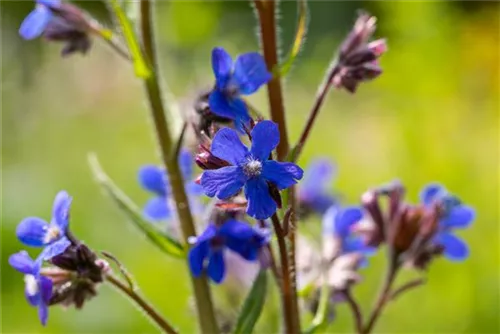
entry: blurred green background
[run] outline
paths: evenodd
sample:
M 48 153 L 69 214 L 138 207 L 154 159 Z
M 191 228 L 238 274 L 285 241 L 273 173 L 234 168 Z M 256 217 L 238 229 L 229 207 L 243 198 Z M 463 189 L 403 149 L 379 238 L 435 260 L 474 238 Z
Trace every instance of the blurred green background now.
M 471 256 L 466 262 L 458 264 L 439 259 L 428 270 L 428 284 L 392 303 L 386 310 L 376 330 L 380 333 L 499 333 L 499 227 L 498 223 L 499 83 L 499 4 L 494 2 L 310 2 L 311 20 L 307 42 L 286 82 L 286 103 L 292 141 L 297 139 L 329 59 L 354 20 L 356 9 L 365 8 L 380 18 L 377 36 L 388 36 L 389 52 L 380 60 L 385 73 L 374 82 L 362 85 L 355 96 L 340 91 L 331 93 L 300 162 L 304 167 L 313 156 L 329 156 L 338 164 L 339 174 L 331 188 L 343 194 L 346 203 L 356 204 L 361 193 L 368 188 L 398 178 L 407 186 L 410 199 L 416 200 L 420 188 L 430 181 L 440 181 L 477 210 L 477 220 L 470 230 L 459 233 L 470 244 Z M 14 235 L 16 225 L 23 217 L 34 215 L 49 218 L 53 197 L 59 189 L 66 189 L 74 198 L 71 223 L 74 233 L 94 249 L 110 251 L 123 261 L 135 277 L 145 295 L 185 333 L 195 332 L 195 321 L 189 307 L 189 282 L 182 263 L 166 258 L 125 222 L 122 215 L 100 191 L 87 168 L 86 156 L 89 151 L 96 152 L 108 173 L 141 206 L 149 196 L 136 182 L 136 171 L 142 164 L 159 162 L 141 85 L 128 65 L 98 40 L 89 55 L 59 58 L 60 45 L 23 41 L 16 35 L 19 24 L 32 7 L 31 1 L 1 1 L 2 25 L 2 217 L 1 264 L 2 333 L 152 333 L 156 331 L 122 296 L 106 286 L 100 287 L 100 295 L 80 311 L 52 307 L 48 327 L 41 328 L 34 310 L 24 300 L 22 276 L 7 265 L 7 257 L 23 248 Z M 189 104 L 198 91 L 211 85 L 210 51 L 213 46 L 223 46 L 234 54 L 258 49 L 253 11 L 246 1 L 220 2 L 159 1 L 157 7 L 159 41 L 163 71 L 174 93 Z M 364 272 L 365 282 L 354 291 L 365 309 L 369 308 L 380 278 L 384 261 L 380 254 Z M 287 50 L 293 36 L 295 23 L 295 3 L 281 2 L 281 32 L 283 52 Z M 337 323 L 328 328 L 331 333 L 352 333 L 351 317 L 345 306 L 338 306 Z M 107 17 L 103 3 L 84 1 L 82 6 L 103 21 Z M 249 100 L 266 113 L 265 94 L 263 90 Z

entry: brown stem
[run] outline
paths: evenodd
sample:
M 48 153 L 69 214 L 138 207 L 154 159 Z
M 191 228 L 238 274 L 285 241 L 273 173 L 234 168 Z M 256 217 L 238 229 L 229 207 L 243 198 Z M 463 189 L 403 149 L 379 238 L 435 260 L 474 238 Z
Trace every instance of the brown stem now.
M 122 292 L 134 301 L 144 312 L 163 332 L 171 334 L 176 334 L 178 333 L 146 300 L 135 291 L 131 289 L 128 285 L 123 283 L 117 278 L 111 274 L 106 275 L 106 279 L 109 283 Z
M 278 65 L 278 51 L 276 27 L 276 4 L 275 0 L 255 0 L 254 2 L 259 18 L 261 42 L 264 57 L 268 70 L 271 71 Z M 268 94 L 268 99 L 270 110 L 272 120 L 277 123 L 280 131 L 280 141 L 277 147 L 278 160 L 283 161 L 285 160 L 289 150 L 289 146 L 282 89 L 280 76 L 274 76 L 267 86 Z
M 397 288 L 393 290 L 389 297 L 389 300 L 393 300 L 400 296 L 401 294 L 410 290 L 417 287 L 421 286 L 425 284 L 425 280 L 424 278 L 420 278 L 408 282 Z
M 277 214 L 272 215 L 272 221 L 277 238 L 281 265 L 281 276 L 282 280 L 281 291 L 283 308 L 285 327 L 285 333 L 290 334 L 298 334 L 300 331 L 297 325 L 298 319 L 294 318 L 296 316 L 294 313 L 294 307 L 292 285 L 289 261 L 285 238 L 281 231 L 283 230 Z
M 386 302 L 390 300 L 391 290 L 393 284 L 395 280 L 399 267 L 396 263 L 396 261 L 391 261 L 388 267 L 386 275 L 374 306 L 370 314 L 369 319 L 363 329 L 363 334 L 368 334 L 372 331 L 374 327 L 376 322 L 380 316 L 386 303 Z
M 171 154 L 175 149 L 175 144 L 169 129 L 159 84 L 158 80 L 159 76 L 159 69 L 156 56 L 153 24 L 152 5 L 151 0 L 141 0 L 140 4 L 141 18 L 141 34 L 145 56 L 153 70 L 151 76 L 145 80 L 145 86 L 154 123 L 162 160 L 167 169 L 173 197 L 175 201 L 184 240 L 187 244 L 188 237 L 196 235 L 195 226 L 190 210 L 183 180 L 176 156 Z M 195 278 L 191 276 L 200 328 L 203 333 L 218 333 L 218 328 L 209 287 L 206 277 Z
M 348 289 L 343 292 L 343 293 L 346 299 L 346 301 L 352 312 L 354 319 L 354 323 L 356 331 L 357 334 L 363 334 L 363 326 L 362 313 L 358 303 L 357 303 L 352 295 L 351 291 Z
M 322 106 L 326 96 L 330 89 L 331 83 L 334 77 L 338 72 L 339 69 L 335 60 L 330 66 L 326 73 L 324 78 L 318 89 L 315 101 L 309 114 L 306 124 L 296 145 L 292 153 L 291 161 L 296 163 L 304 146 L 310 134 L 312 128 Z

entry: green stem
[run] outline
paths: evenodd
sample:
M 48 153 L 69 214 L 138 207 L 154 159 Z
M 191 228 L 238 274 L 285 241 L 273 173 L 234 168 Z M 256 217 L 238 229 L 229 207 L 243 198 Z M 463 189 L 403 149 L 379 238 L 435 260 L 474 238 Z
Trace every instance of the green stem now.
M 155 44 L 153 25 L 152 4 L 150 0 L 141 0 L 140 4 L 141 18 L 141 32 L 144 51 L 152 69 L 152 74 L 149 78 L 145 79 L 145 86 L 155 127 L 155 131 L 160 148 L 162 160 L 167 169 L 173 197 L 175 201 L 184 240 L 187 244 L 188 237 L 196 235 L 195 226 L 193 218 L 190 211 L 181 172 L 178 164 L 177 157 L 171 153 L 175 150 L 175 143 L 169 129 L 161 93 L 158 80 L 159 72 L 155 49 Z M 200 328 L 202 333 L 218 333 L 218 328 L 209 287 L 206 277 L 196 278 L 191 276 Z
M 111 274 L 106 275 L 107 282 L 108 282 L 135 302 L 144 312 L 163 332 L 171 334 L 176 334 L 178 333 L 151 305 L 142 297 L 134 290 L 127 285 L 122 282 L 117 278 Z

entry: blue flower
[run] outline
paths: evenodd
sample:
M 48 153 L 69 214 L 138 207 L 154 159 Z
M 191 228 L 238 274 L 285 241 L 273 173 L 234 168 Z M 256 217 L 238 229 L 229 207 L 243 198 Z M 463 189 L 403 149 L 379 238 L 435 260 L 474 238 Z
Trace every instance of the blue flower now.
M 26 245 L 36 247 L 45 247 L 40 255 L 40 259 L 47 260 L 64 252 L 71 243 L 66 234 L 69 223 L 69 211 L 72 199 L 66 191 L 60 191 L 56 196 L 54 201 L 51 221 L 48 223 L 43 219 L 36 217 L 28 217 L 21 221 L 17 227 L 16 233 L 19 240 Z
M 226 270 L 223 251 L 226 247 L 239 255 L 248 261 L 254 261 L 258 259 L 260 249 L 269 242 L 269 237 L 266 233 L 253 228 L 247 224 L 236 220 L 228 220 L 220 226 L 213 224 L 209 224 L 205 231 L 197 238 L 195 243 L 189 252 L 188 259 L 191 272 L 195 277 L 199 277 L 205 269 L 207 274 L 215 283 L 221 283 L 225 276 Z
M 340 242 L 340 251 L 338 255 L 357 252 L 368 256 L 374 252 L 374 248 L 367 246 L 362 237 L 358 236 L 353 233 L 353 227 L 363 219 L 363 211 L 358 207 L 351 207 L 341 208 L 337 206 L 331 206 L 326 212 L 323 218 L 323 232 L 328 235 L 334 235 Z
M 148 201 L 143 210 L 145 215 L 152 220 L 164 220 L 170 218 L 172 213 L 172 208 L 168 204 L 168 200 L 171 194 L 170 191 L 170 187 L 166 172 L 163 168 L 152 165 L 147 165 L 140 168 L 138 175 L 139 181 L 143 188 L 153 193 L 155 196 Z M 202 189 L 201 186 L 192 181 L 193 171 L 193 158 L 189 151 L 185 150 L 181 150 L 179 157 L 179 164 L 183 177 L 186 182 L 186 189 L 189 195 L 198 195 L 202 193 Z M 191 197 L 191 205 L 199 205 L 193 201 L 193 197 Z
M 33 261 L 26 251 L 21 251 L 10 256 L 8 261 L 11 266 L 18 271 L 24 274 L 25 286 L 25 295 L 28 302 L 33 306 L 37 307 L 40 321 L 42 325 L 46 324 L 48 317 L 48 309 L 52 292 L 52 282 L 49 278 L 45 277 L 40 274 L 41 262 L 39 261 Z
M 36 5 L 34 10 L 29 13 L 20 26 L 19 33 L 24 39 L 29 40 L 39 37 L 44 31 L 54 16 L 52 9 L 56 9 L 60 7 L 62 1 L 58 0 L 36 0 Z
M 250 151 L 243 145 L 236 131 L 226 128 L 219 130 L 212 141 L 211 151 L 213 155 L 230 163 L 232 165 L 215 170 L 207 170 L 202 174 L 201 183 L 206 195 L 210 197 L 216 196 L 220 199 L 226 199 L 235 195 L 244 187 L 245 196 L 248 200 L 247 213 L 257 219 L 266 219 L 275 213 L 277 206 L 269 191 L 268 183 L 274 184 L 280 191 L 297 183 L 303 176 L 303 170 L 294 163 L 269 160 L 270 155 L 279 142 L 279 131 L 277 125 L 270 121 L 261 121 L 251 130 L 252 144 Z
M 457 198 L 452 195 L 442 186 L 438 184 L 430 184 L 424 188 L 420 195 L 421 202 L 428 207 L 436 203 L 443 205 L 444 211 L 439 221 L 439 228 L 438 232 L 434 237 L 434 242 L 444 248 L 443 253 L 446 258 L 453 261 L 463 261 L 468 257 L 469 251 L 465 242 L 452 233 L 454 229 L 461 229 L 469 227 L 475 218 L 475 211 L 470 207 L 462 204 Z
M 249 95 L 254 93 L 264 84 L 271 80 L 272 76 L 268 71 L 263 57 L 258 53 L 253 52 L 240 55 L 233 64 L 231 57 L 224 49 L 219 47 L 212 50 L 212 68 L 216 79 L 215 88 L 209 97 L 209 106 L 212 112 L 217 115 L 234 120 L 236 127 L 242 129 L 251 119 L 249 115 L 248 108 L 243 99 L 239 95 Z
M 298 188 L 298 199 L 301 204 L 313 210 L 319 214 L 324 214 L 335 202 L 334 196 L 327 194 L 334 174 L 334 165 L 327 159 L 318 159 L 312 162 L 311 162 L 305 172 L 304 178 Z

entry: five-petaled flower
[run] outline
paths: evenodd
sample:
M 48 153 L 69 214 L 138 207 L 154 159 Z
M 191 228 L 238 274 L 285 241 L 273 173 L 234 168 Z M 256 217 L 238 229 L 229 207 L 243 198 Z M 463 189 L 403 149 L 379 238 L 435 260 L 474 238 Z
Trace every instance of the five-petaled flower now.
M 169 183 L 165 169 L 152 165 L 147 165 L 140 168 L 138 175 L 139 181 L 143 188 L 153 193 L 155 196 L 148 201 L 143 210 L 145 215 L 149 218 L 156 221 L 163 220 L 170 218 L 172 213 L 172 209 L 168 202 L 170 195 L 170 188 Z M 181 150 L 179 157 L 179 163 L 183 177 L 186 183 L 186 189 L 190 198 L 190 203 L 192 208 L 200 204 L 195 201 L 195 196 L 202 193 L 202 188 L 192 180 L 193 172 L 193 158 L 189 151 L 185 150 Z
M 40 321 L 42 325 L 46 324 L 48 317 L 48 309 L 52 293 L 52 281 L 48 278 L 40 275 L 41 261 L 33 261 L 26 251 L 21 251 L 14 254 L 9 257 L 9 263 L 13 268 L 26 275 L 24 276 L 25 284 L 25 295 L 28 302 L 33 306 L 37 307 Z
M 303 180 L 301 182 L 297 193 L 299 202 L 302 208 L 306 210 L 311 210 L 319 214 L 324 214 L 335 202 L 334 197 L 327 192 L 334 174 L 334 165 L 327 159 L 317 159 L 311 163 L 306 169 Z
M 278 162 L 269 159 L 272 152 L 279 142 L 279 131 L 277 125 L 271 121 L 260 121 L 251 132 L 252 142 L 250 151 L 243 145 L 236 131 L 226 128 L 219 130 L 216 134 L 211 146 L 211 151 L 213 155 L 228 162 L 232 165 L 214 170 L 205 170 L 201 178 L 201 184 L 207 196 L 211 197 L 216 196 L 220 199 L 227 199 L 235 195 L 244 187 L 245 196 L 248 200 L 247 213 L 257 219 L 266 219 L 273 215 L 277 208 L 277 204 L 271 195 L 269 182 L 280 190 L 285 189 L 297 183 L 303 176 L 303 170 L 294 163 L 286 162 Z
M 231 57 L 223 48 L 218 47 L 213 49 L 212 54 L 212 67 L 216 79 L 215 88 L 209 96 L 209 106 L 211 111 L 217 115 L 234 120 L 235 126 L 241 130 L 248 124 L 251 119 L 249 115 L 248 107 L 240 95 L 249 95 L 254 93 L 264 84 L 271 80 L 272 76 L 267 69 L 264 59 L 259 53 L 253 52 L 240 55 L 233 64 Z
M 19 240 L 26 245 L 36 247 L 45 247 L 40 256 L 41 259 L 48 260 L 55 256 L 64 252 L 71 243 L 66 234 L 69 222 L 69 211 L 72 199 L 66 191 L 60 191 L 56 196 L 54 201 L 51 221 L 48 223 L 43 219 L 36 217 L 28 217 L 21 221 L 17 227 L 16 233 Z
M 235 220 L 228 220 L 221 225 L 209 224 L 205 231 L 196 239 L 194 245 L 191 249 L 188 256 L 190 270 L 195 277 L 198 277 L 206 270 L 207 275 L 216 283 L 220 283 L 224 280 L 226 269 L 224 258 L 224 250 L 226 247 L 239 255 L 247 261 L 257 261 L 261 248 L 269 242 L 269 234 L 263 230 L 258 230 L 245 223 Z
M 420 195 L 421 201 L 426 207 L 430 207 L 437 202 L 442 206 L 443 214 L 440 216 L 438 230 L 433 239 L 435 243 L 443 248 L 443 255 L 447 258 L 453 261 L 460 261 L 464 260 L 468 257 L 469 251 L 466 243 L 452 233 L 454 229 L 468 228 L 475 218 L 475 211 L 470 207 L 462 204 L 442 186 L 438 184 L 430 184 L 424 188 Z

